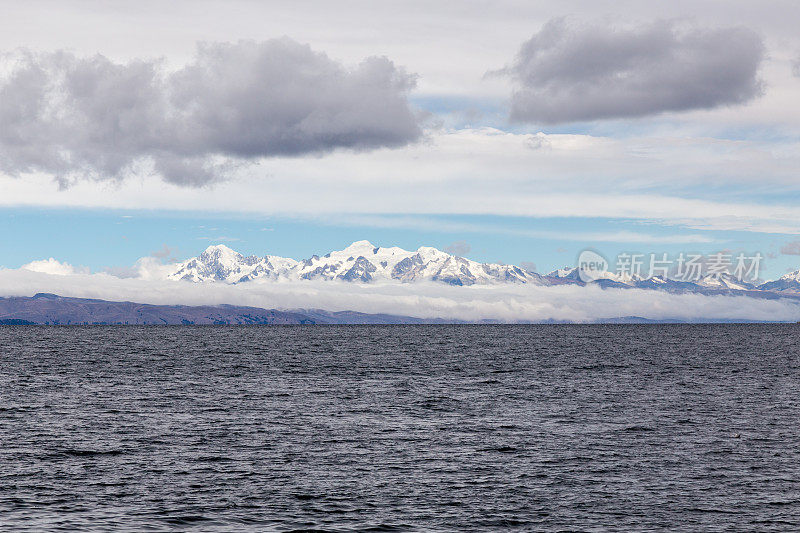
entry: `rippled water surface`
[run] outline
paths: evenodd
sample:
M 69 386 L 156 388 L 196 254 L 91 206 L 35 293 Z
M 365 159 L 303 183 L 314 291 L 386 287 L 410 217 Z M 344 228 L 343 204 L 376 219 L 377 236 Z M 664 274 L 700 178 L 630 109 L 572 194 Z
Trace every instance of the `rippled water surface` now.
M 800 529 L 800 327 L 791 325 L 647 326 L 46 327 L 4 327 L 0 336 L 0 529 L 258 530 L 477 530 L 514 528 L 524 530 L 696 530 L 787 531 Z

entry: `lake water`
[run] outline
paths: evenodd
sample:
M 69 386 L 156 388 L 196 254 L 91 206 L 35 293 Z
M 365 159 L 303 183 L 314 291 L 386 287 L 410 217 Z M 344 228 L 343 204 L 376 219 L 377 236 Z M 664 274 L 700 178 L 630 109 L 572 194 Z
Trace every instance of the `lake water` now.
M 274 531 L 315 529 L 329 531 L 481 530 L 496 529 L 589 531 L 698 530 L 784 531 L 800 529 L 800 327 L 792 325 L 538 325 L 530 326 L 108 327 L 2 327 L 0 340 L 0 530 L 133 530 Z

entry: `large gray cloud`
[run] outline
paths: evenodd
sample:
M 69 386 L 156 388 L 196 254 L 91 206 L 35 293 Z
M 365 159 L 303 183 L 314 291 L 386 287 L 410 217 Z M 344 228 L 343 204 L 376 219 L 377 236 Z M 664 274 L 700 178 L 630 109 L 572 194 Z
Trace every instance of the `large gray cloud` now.
M 750 30 L 743 28 L 703 29 L 678 27 L 675 23 L 662 21 L 631 29 L 597 25 L 582 25 L 566 19 L 553 19 L 523 45 L 514 63 L 502 72 L 511 76 L 518 85 L 512 97 L 511 119 L 518 122 L 559 123 L 610 118 L 635 117 L 670 111 L 681 111 L 744 103 L 762 94 L 762 84 L 758 77 L 758 70 L 764 55 L 762 39 Z
M 406 97 L 415 79 L 382 56 L 369 58 L 350 69 L 303 44 L 284 38 L 257 43 L 248 41 L 199 45 L 194 61 L 177 71 L 168 71 L 160 60 L 141 60 L 120 64 L 100 55 L 86 58 L 63 52 L 40 54 L 25 51 L 6 57 L 4 76 L 0 76 L 0 170 L 15 176 L 33 171 L 53 174 L 64 186 L 79 178 L 120 179 L 132 173 L 157 172 L 168 182 L 196 187 L 224 177 L 236 165 L 263 157 L 320 154 L 339 148 L 362 150 L 405 145 L 421 136 L 419 122 Z

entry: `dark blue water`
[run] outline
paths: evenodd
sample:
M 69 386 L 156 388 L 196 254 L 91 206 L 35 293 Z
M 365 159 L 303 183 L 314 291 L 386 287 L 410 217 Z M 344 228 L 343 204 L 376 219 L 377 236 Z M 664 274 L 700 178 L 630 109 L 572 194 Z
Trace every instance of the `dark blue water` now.
M 661 326 L 117 327 L 0 327 L 0 530 L 293 530 L 448 530 L 787 531 L 800 529 L 800 328 L 792 325 Z

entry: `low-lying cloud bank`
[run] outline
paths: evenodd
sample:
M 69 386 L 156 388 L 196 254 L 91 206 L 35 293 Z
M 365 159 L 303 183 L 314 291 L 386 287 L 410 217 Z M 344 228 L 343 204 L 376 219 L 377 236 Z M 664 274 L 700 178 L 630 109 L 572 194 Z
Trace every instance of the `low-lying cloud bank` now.
M 416 79 L 384 57 L 371 57 L 351 68 L 287 37 L 262 42 L 212 43 L 199 45 L 193 62 L 171 72 L 161 60 L 137 60 L 120 64 L 103 56 L 79 57 L 68 52 L 36 53 L 24 50 L 14 55 L 0 55 L 0 169 L 13 176 L 35 172 L 51 174 L 64 186 L 87 176 L 97 180 L 118 180 L 132 174 L 154 173 L 171 183 L 186 186 L 200 186 L 226 177 L 237 165 L 264 157 L 321 154 L 340 148 L 360 150 L 401 146 L 420 138 L 419 120 L 406 98 Z
M 633 316 L 656 320 L 701 321 L 705 320 L 800 321 L 800 302 L 789 299 L 770 300 L 740 296 L 711 296 L 695 294 L 676 294 L 634 289 L 602 289 L 594 287 L 561 286 L 545 287 L 526 285 L 455 287 L 433 283 L 397 284 L 363 284 L 332 282 L 253 283 L 233 285 L 119 278 L 106 273 L 57 275 L 21 269 L 0 269 L 0 296 L 31 296 L 41 291 L 67 296 L 155 304 L 211 305 L 228 304 L 280 309 L 323 309 L 329 311 L 349 310 L 367 313 L 384 313 L 425 318 L 441 318 L 471 321 L 490 319 L 508 322 L 525 321 L 560 321 L 591 322 Z

